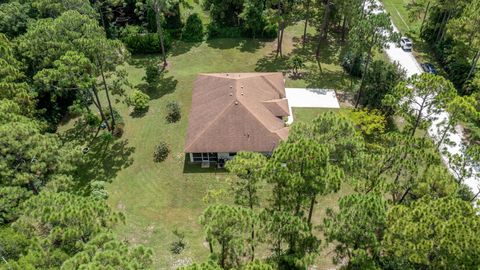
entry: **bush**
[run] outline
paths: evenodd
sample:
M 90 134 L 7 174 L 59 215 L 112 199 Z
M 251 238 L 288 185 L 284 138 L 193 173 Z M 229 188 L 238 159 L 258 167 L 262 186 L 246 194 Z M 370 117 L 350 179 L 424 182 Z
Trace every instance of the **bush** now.
M 193 13 L 187 19 L 185 27 L 183 28 L 182 39 L 186 41 L 195 42 L 199 42 L 203 40 L 204 32 L 202 21 L 197 13 Z
M 173 101 L 171 102 L 169 102 L 166 107 L 167 107 L 167 114 L 166 118 L 167 122 L 172 123 L 179 121 L 181 117 L 181 113 L 179 104 L 177 102 Z
M 143 76 L 143 80 L 145 80 L 149 86 L 151 86 L 157 84 L 159 80 L 160 75 L 160 71 L 158 65 L 154 63 L 149 63 L 146 68 L 146 74 L 144 78 Z
M 363 57 L 352 52 L 347 52 L 342 59 L 342 63 L 341 64 L 342 66 L 348 74 L 353 75 L 351 76 L 361 77 L 362 75 L 363 70 L 362 70 L 364 59 L 363 61 Z
M 136 112 L 140 112 L 145 111 L 148 107 L 148 103 L 150 99 L 149 96 L 142 92 L 138 90 L 135 90 L 126 100 L 128 105 L 134 107 L 134 111 Z
M 164 161 L 167 157 L 170 151 L 169 147 L 167 143 L 163 141 L 162 141 L 155 147 L 154 154 L 154 161 L 156 162 L 160 162 Z
M 148 33 L 144 31 L 141 27 L 137 26 L 126 26 L 121 33 L 121 39 L 131 53 L 157 53 L 161 52 L 161 46 L 159 37 L 157 33 Z M 166 52 L 171 46 L 172 40 L 168 32 L 164 30 L 164 45 Z

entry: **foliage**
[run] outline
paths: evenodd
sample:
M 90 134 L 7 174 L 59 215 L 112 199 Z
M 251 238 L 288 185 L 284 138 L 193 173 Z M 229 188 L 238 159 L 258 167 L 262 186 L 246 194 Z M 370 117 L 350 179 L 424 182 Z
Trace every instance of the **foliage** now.
M 364 65 L 364 59 L 361 54 L 357 54 L 352 50 L 350 50 L 343 56 L 341 65 L 345 70 L 346 72 L 352 76 L 359 77 L 361 77 L 363 72 L 362 68 Z
M 114 235 L 108 234 L 100 234 L 87 243 L 81 252 L 78 253 L 64 262 L 61 268 L 62 270 L 87 269 L 150 269 L 150 265 L 152 264 L 152 250 L 141 246 L 131 248 L 124 242 L 115 239 Z
M 121 31 L 120 38 L 126 46 L 130 52 L 135 54 L 139 54 L 160 53 L 161 49 L 160 39 L 157 33 L 150 33 L 144 32 L 142 28 L 138 26 L 127 26 Z M 164 33 L 164 44 L 166 51 L 170 48 L 172 43 L 172 39 L 168 33 Z
M 378 263 L 374 261 L 380 256 L 381 248 L 381 242 L 386 223 L 387 202 L 381 195 L 372 193 L 367 194 L 355 194 L 342 197 L 339 201 L 339 209 L 337 213 L 331 209 L 327 210 L 327 215 L 324 220 L 323 229 L 328 242 L 332 243 L 337 243 L 335 249 L 336 255 L 335 262 L 339 263 L 347 259 L 349 267 L 360 269 L 372 268 Z
M 24 188 L 15 186 L 7 186 L 3 187 L 0 187 L 0 224 L 6 224 L 16 220 L 20 215 L 21 212 L 20 207 L 21 203 L 27 200 L 32 194 L 31 192 Z
M 447 197 L 435 200 L 426 197 L 418 201 L 414 202 L 409 206 L 397 205 L 388 210 L 387 223 L 383 245 L 386 252 L 393 257 L 404 258 L 418 268 L 436 269 L 441 268 L 474 268 L 480 264 L 477 254 L 480 250 L 480 242 L 476 235 L 480 228 L 480 220 L 471 204 L 456 198 Z
M 166 119 L 168 123 L 174 123 L 179 121 L 181 117 L 181 113 L 180 106 L 176 101 L 171 101 L 166 105 L 167 111 Z
M 11 38 L 19 35 L 25 32 L 29 18 L 28 16 L 29 8 L 27 4 L 23 4 L 19 2 L 13 1 L 0 4 L 0 32 L 3 33 Z
M 41 18 L 54 18 L 59 16 L 63 13 L 70 10 L 74 10 L 83 15 L 86 15 L 93 19 L 98 17 L 98 15 L 88 0 L 37 0 L 35 1 L 31 1 L 32 8 L 33 8 L 35 13 Z
M 289 59 L 289 65 L 292 70 L 293 75 L 296 76 L 299 74 L 299 69 L 306 67 L 304 61 L 302 57 L 298 55 L 296 55 Z
M 16 231 L 13 228 L 5 226 L 0 228 L 0 257 L 2 257 L 8 261 L 13 261 L 18 259 L 24 254 L 26 254 L 31 243 L 31 240 L 27 236 Z
M 185 249 L 186 245 L 185 240 L 184 242 L 185 234 L 181 232 L 177 229 L 176 228 L 173 232 L 173 233 L 176 237 L 176 239 L 175 241 L 171 243 L 170 251 L 174 254 L 179 254 Z
M 418 128 L 428 129 L 431 123 L 442 110 L 446 108 L 448 102 L 454 97 L 456 92 L 452 83 L 443 77 L 427 73 L 422 74 L 412 76 L 408 81 L 399 83 L 395 88 L 392 94 L 387 94 L 383 101 L 384 104 L 392 107 L 396 113 L 403 117 L 407 123 L 406 127 L 412 137 Z
M 16 106 L 21 112 L 21 114 L 28 115 L 32 115 L 34 112 L 36 103 L 35 96 L 26 82 L 24 82 L 25 77 L 21 70 L 21 64 L 14 58 L 13 46 L 4 34 L 0 33 L 0 99 L 7 99 L 16 104 L 11 106 Z M 9 111 L 13 112 L 14 110 Z
M 362 133 L 365 137 L 370 137 L 382 135 L 385 131 L 386 127 L 386 121 L 385 117 L 381 112 L 377 110 L 372 110 L 363 109 L 359 110 L 354 110 L 349 113 L 349 117 L 355 125 Z
M 378 60 L 372 62 L 366 75 L 365 76 L 365 83 L 364 94 L 360 102 L 361 105 L 367 107 L 381 110 L 385 115 L 389 115 L 393 114 L 392 108 L 382 104 L 382 101 L 387 94 L 391 94 L 396 85 L 405 80 L 406 76 L 405 71 L 396 63 L 391 63 Z
M 224 269 L 220 267 L 217 263 L 213 261 L 209 261 L 209 262 L 199 264 L 195 263 L 189 266 L 177 268 L 180 270 L 220 270 Z
M 169 147 L 167 143 L 163 141 L 162 141 L 157 145 L 156 146 L 154 152 L 154 161 L 156 162 L 160 162 L 164 161 L 167 157 L 170 151 Z
M 198 13 L 193 13 L 188 17 L 185 25 L 182 32 L 182 39 L 186 41 L 193 42 L 199 42 L 203 40 L 204 34 L 203 24 Z
M 217 253 L 219 260 L 219 265 L 223 268 L 229 268 L 237 266 L 240 260 L 244 250 L 245 240 L 250 228 L 255 221 L 256 217 L 248 208 L 224 205 L 225 204 L 216 204 L 208 207 L 204 212 L 200 219 L 200 222 L 204 227 L 205 232 L 207 236 L 207 240 L 211 246 L 211 250 L 213 253 L 213 245 L 218 244 L 221 250 Z
M 143 81 L 144 79 L 149 86 L 149 88 L 156 88 L 159 82 L 158 83 L 160 76 L 160 72 L 157 64 L 153 63 L 154 62 L 149 62 L 146 67 L 146 72 L 145 77 L 142 78 Z
M 128 105 L 133 107 L 135 112 L 141 112 L 146 111 L 149 106 L 148 104 L 150 100 L 150 97 L 146 94 L 139 90 L 134 90 L 128 97 L 126 101 Z

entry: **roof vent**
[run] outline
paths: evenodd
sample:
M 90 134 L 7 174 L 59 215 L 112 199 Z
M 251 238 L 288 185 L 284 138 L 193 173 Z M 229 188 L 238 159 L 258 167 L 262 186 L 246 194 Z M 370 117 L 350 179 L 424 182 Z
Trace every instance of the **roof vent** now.
M 229 76 L 228 72 L 227 74 L 226 72 L 226 76 Z
M 230 89 L 234 88 L 232 87 L 234 86 L 230 85 Z
M 242 91 L 241 93 L 242 97 L 244 94 Z
M 233 96 L 233 93 L 228 94 L 231 96 Z
M 235 105 L 238 105 L 238 101 L 235 101 Z
M 244 88 L 242 84 L 241 88 L 243 89 Z

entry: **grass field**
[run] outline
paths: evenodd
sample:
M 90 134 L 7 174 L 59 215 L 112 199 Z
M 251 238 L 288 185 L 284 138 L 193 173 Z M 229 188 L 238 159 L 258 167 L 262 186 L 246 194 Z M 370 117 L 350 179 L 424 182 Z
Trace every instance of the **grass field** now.
M 109 202 L 114 209 L 123 212 L 126 217 L 126 222 L 115 229 L 120 237 L 133 244 L 142 244 L 154 250 L 154 269 L 174 269 L 178 266 L 195 261 L 200 262 L 208 258 L 209 252 L 204 239 L 204 234 L 198 220 L 200 215 L 207 205 L 205 199 L 209 191 L 225 190 L 228 186 L 226 172 L 213 169 L 204 170 L 186 164 L 183 149 L 191 100 L 192 87 L 197 73 L 210 72 L 289 71 L 286 58 L 275 59 L 273 52 L 276 42 L 246 39 L 215 39 L 196 44 L 177 42 L 169 53 L 167 70 L 162 77 L 160 91 L 147 93 L 151 96 L 148 112 L 141 116 L 133 115 L 131 109 L 121 102 L 113 104 L 125 121 L 125 131 L 121 139 L 117 140 L 109 151 L 103 151 L 99 158 L 84 168 L 79 176 L 80 180 L 87 181 L 93 179 L 108 181 Z M 308 86 L 325 87 L 345 90 L 350 84 L 350 79 L 344 74 L 339 64 L 339 47 L 334 44 L 327 44 L 322 49 L 322 73 L 318 72 L 310 56 L 312 47 L 300 52 L 299 37 L 303 30 L 300 24 L 287 28 L 285 35 L 285 56 L 293 51 L 305 55 L 309 69 L 314 70 L 301 79 L 293 80 L 287 77 L 286 84 L 290 87 L 303 87 Z M 142 89 L 145 66 L 150 62 L 157 62 L 161 59 L 157 54 L 146 56 L 135 56 L 123 67 L 127 70 L 130 83 Z M 347 185 L 341 192 L 320 198 L 314 220 L 318 224 L 322 221 L 325 209 L 329 207 L 335 207 L 339 197 L 351 191 Z M 172 100 L 179 102 L 182 109 L 182 118 L 178 123 L 168 124 L 165 119 L 165 105 Z M 153 163 L 153 149 L 162 139 L 172 147 L 168 159 L 161 163 Z M 174 229 L 184 233 L 187 246 L 184 252 L 179 255 L 173 255 L 170 251 L 170 245 L 175 240 Z M 327 269 L 332 267 L 331 259 L 332 249 L 329 247 L 324 249 L 318 257 L 317 269 Z M 70 130 L 73 120 L 59 128 L 61 131 Z M 306 122 L 310 118 L 309 113 L 298 118 Z M 127 96 L 133 89 L 127 89 Z

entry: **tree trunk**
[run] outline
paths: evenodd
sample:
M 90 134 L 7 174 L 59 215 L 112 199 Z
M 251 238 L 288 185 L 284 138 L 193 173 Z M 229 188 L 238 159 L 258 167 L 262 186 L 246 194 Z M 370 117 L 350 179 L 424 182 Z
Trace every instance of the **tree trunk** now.
M 110 132 L 111 131 L 110 127 L 104 113 L 99 99 L 97 90 L 95 85 L 94 85 L 92 90 L 94 94 L 95 98 L 97 101 L 99 112 L 101 116 L 103 122 L 107 125 L 107 128 Z
M 284 30 L 284 23 L 283 18 L 280 25 L 279 33 L 278 42 L 277 40 L 277 45 L 276 58 L 277 58 L 279 54 L 281 56 L 279 57 L 283 57 L 282 46 L 283 42 Z
M 430 6 L 430 0 L 427 4 L 424 14 L 421 25 L 419 33 L 421 35 L 423 31 L 424 25 L 425 22 L 427 17 Z
M 440 41 L 443 41 L 444 39 L 445 34 L 447 30 L 446 27 L 447 24 L 450 19 L 452 14 L 450 13 L 452 12 L 449 12 L 444 26 L 440 37 Z
M 221 250 L 221 256 L 220 265 L 222 269 L 225 269 L 225 244 L 222 243 Z
M 345 15 L 343 18 L 342 27 L 341 42 L 344 43 L 345 43 L 346 33 L 346 25 L 347 19 Z
M 411 187 L 408 187 L 400 199 L 398 203 L 402 203 L 403 201 L 406 197 L 410 191 L 411 189 Z
M 363 90 L 365 82 L 365 78 L 367 74 L 369 65 L 372 57 L 372 52 L 373 48 L 374 47 L 370 46 L 369 50 L 365 64 L 362 77 L 361 82 L 357 96 L 357 98 L 355 104 L 355 108 L 358 108 L 359 102 L 360 104 L 361 97 L 363 93 Z
M 448 133 L 448 132 L 452 126 L 451 120 L 444 130 L 440 140 L 438 141 L 436 146 L 437 150 L 438 150 L 446 137 L 446 136 Z
M 162 12 L 161 1 L 163 0 L 155 0 L 153 1 L 154 7 L 155 16 L 156 20 L 157 32 L 159 36 L 163 61 L 163 66 L 162 71 L 167 65 L 166 55 L 165 51 L 164 42 L 163 30 L 161 24 L 161 10 Z
M 475 70 L 479 60 L 480 60 L 480 50 L 478 50 L 472 62 L 472 64 L 470 70 L 466 79 L 464 83 L 468 82 L 471 78 L 474 73 Z
M 437 42 L 440 41 L 440 37 L 442 36 L 447 20 L 447 16 L 448 17 L 450 12 L 449 11 L 445 11 L 443 14 L 442 20 L 438 29 L 436 39 Z
M 111 123 L 111 130 L 113 130 L 114 129 L 116 124 L 115 122 L 115 118 L 113 113 L 113 109 L 111 103 L 110 97 L 106 81 L 104 74 L 103 66 L 101 63 L 101 61 L 98 61 L 100 68 L 102 80 L 106 94 L 107 99 L 109 107 L 110 115 L 112 120 Z
M 213 254 L 213 246 L 210 240 L 207 240 L 209 247 L 210 253 Z
M 310 204 L 308 218 L 307 222 L 310 226 L 311 225 L 312 215 L 313 217 L 313 212 L 316 201 L 316 196 L 312 196 Z
M 415 123 L 412 129 L 410 136 L 413 137 L 415 134 L 416 130 L 418 127 L 419 126 L 422 115 L 423 110 L 425 105 L 426 97 L 424 97 L 422 101 L 422 103 L 418 111 L 418 114 L 416 118 Z
M 322 41 L 323 41 L 326 39 L 327 33 L 328 19 L 330 11 L 330 7 L 331 3 L 330 0 L 327 0 L 327 2 L 325 6 L 324 16 L 321 27 L 318 39 L 316 51 L 316 57 L 319 58 L 321 45 Z
M 307 30 L 308 24 L 310 13 L 310 0 L 307 0 L 307 3 L 305 7 L 305 13 L 306 11 L 305 17 L 304 32 L 303 36 L 303 40 L 302 44 L 303 48 L 305 48 L 306 40 Z

